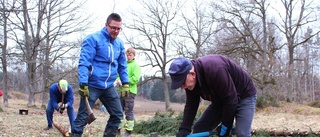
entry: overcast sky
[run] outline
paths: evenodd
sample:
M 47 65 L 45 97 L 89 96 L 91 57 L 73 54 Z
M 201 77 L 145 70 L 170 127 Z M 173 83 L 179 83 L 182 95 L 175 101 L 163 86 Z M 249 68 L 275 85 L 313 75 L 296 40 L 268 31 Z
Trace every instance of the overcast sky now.
M 127 12 L 127 9 L 132 8 L 138 10 L 143 10 L 143 8 L 141 8 L 137 7 L 141 4 L 138 4 L 137 0 L 91 0 L 87 1 L 88 11 L 93 14 L 93 17 L 96 17 L 96 21 L 92 24 L 92 28 L 88 31 L 85 33 L 89 34 L 97 31 L 103 28 L 104 24 L 108 15 L 113 12 L 119 13 L 121 16 L 123 21 L 122 21 L 124 24 L 130 20 L 125 17 L 130 15 L 128 14 L 131 14 Z M 276 20 L 281 21 L 278 14 L 282 14 L 286 13 L 282 10 L 284 10 L 283 6 L 279 0 L 270 0 L 271 6 L 272 7 L 268 7 L 268 13 L 269 13 L 268 17 L 278 19 Z M 119 37 L 125 42 L 125 40 L 123 36 L 121 36 L 125 33 L 127 34 L 125 27 L 124 30 L 120 33 Z M 319 5 L 320 0 L 315 0 L 314 3 L 318 3 Z M 187 9 L 192 9 L 189 7 L 183 7 Z M 187 2 L 191 2 L 194 0 L 191 0 Z M 197 2 L 200 2 L 201 0 L 197 0 Z M 309 0 L 306 2 L 308 3 L 311 1 Z M 299 4 L 299 0 L 298 2 L 295 4 Z M 298 7 L 294 7 L 296 8 L 300 7 L 296 5 Z M 128 48 L 126 44 L 125 46 L 127 48 Z M 204 1 L 208 1 L 207 0 L 203 0 Z
M 110 13 L 115 12 L 121 15 L 122 19 L 123 19 L 123 23 L 125 23 L 125 19 L 123 14 L 125 14 L 128 6 L 132 7 L 137 2 L 134 0 L 88 0 L 87 3 L 90 13 L 91 13 L 95 16 L 93 17 L 97 17 L 97 22 L 96 20 L 92 27 L 93 30 L 99 30 L 103 27 L 107 17 Z M 115 1 L 117 2 L 112 2 Z

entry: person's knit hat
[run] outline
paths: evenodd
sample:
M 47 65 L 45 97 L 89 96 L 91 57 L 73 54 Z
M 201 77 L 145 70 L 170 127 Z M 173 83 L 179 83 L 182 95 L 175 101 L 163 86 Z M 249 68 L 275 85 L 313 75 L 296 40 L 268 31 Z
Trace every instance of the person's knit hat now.
M 176 58 L 171 64 L 168 72 L 171 78 L 171 89 L 177 89 L 183 85 L 185 81 L 187 75 L 191 69 L 192 68 L 192 64 L 190 60 L 183 57 L 178 57 L 180 58 Z
M 59 86 L 62 92 L 62 93 L 66 93 L 66 92 L 68 89 L 68 82 L 65 80 L 60 80 L 59 82 Z

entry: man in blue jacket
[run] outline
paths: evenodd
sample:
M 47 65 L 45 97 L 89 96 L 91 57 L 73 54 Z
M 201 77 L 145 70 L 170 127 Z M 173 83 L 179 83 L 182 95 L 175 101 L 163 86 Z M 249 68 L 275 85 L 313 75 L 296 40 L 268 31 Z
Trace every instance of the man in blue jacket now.
M 180 88 L 185 89 L 187 97 L 184 112 L 183 119 L 176 137 L 184 137 L 189 134 L 199 106 L 200 97 L 205 100 L 211 101 L 211 104 L 206 109 L 201 116 L 193 126 L 193 133 L 210 131 L 216 128 L 219 137 L 225 137 L 230 136 L 233 127 L 234 117 L 236 121 L 235 133 L 239 137 L 251 137 L 251 126 L 255 110 L 256 96 L 256 89 L 254 84 L 247 72 L 227 58 L 221 55 L 209 55 L 192 60 L 181 57 L 174 60 L 170 66 L 169 73 L 172 81 L 171 88 L 174 89 Z
M 98 98 L 106 108 L 110 116 L 110 117 L 105 128 L 103 136 L 108 137 L 115 137 L 118 132 L 118 127 L 123 117 L 123 112 L 118 94 L 116 88 L 113 86 L 118 74 L 120 78 L 125 91 L 129 91 L 129 83 L 125 50 L 123 43 L 120 38 L 117 37 L 121 30 L 122 24 L 122 19 L 117 13 L 113 13 L 108 16 L 105 25 L 105 27 L 101 30 L 95 33 L 89 35 L 83 40 L 80 56 L 78 67 L 78 71 L 79 93 L 81 96 L 78 114 L 75 120 L 71 136 L 75 137 L 82 135 L 84 126 L 87 124 L 86 117 L 89 115 L 83 98 L 88 97 L 89 102 L 91 109 Z
M 61 80 L 57 83 L 55 83 L 51 86 L 50 87 L 49 92 L 50 97 L 46 110 L 46 114 L 48 125 L 48 127 L 44 128 L 44 130 L 48 130 L 52 128 L 53 121 L 53 117 L 54 109 L 62 114 L 66 108 L 71 128 L 75 119 L 74 108 L 73 109 L 74 96 L 72 88 L 68 83 L 66 80 Z

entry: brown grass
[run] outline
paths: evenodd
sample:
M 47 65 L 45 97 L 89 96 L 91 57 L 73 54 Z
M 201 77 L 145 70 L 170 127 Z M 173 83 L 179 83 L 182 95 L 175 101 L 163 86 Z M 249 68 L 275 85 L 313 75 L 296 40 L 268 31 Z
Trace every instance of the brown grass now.
M 47 125 L 46 115 L 44 110 L 40 108 L 41 104 L 40 102 L 36 102 L 36 107 L 31 108 L 27 107 L 27 99 L 20 99 L 21 95 L 16 93 L 12 94 L 10 92 L 11 99 L 9 99 L 9 107 L 3 107 L 3 97 L 0 98 L 0 107 L 5 111 L 0 113 L 0 137 L 40 137 L 59 136 L 63 135 L 55 128 L 52 130 L 45 131 L 43 130 Z M 146 120 L 152 117 L 156 111 L 165 111 L 165 106 L 163 102 L 145 100 L 141 98 L 137 98 L 137 100 L 135 104 L 136 120 Z M 94 109 L 94 112 L 97 118 L 94 122 L 86 126 L 84 130 L 83 136 L 88 137 L 93 137 L 102 136 L 109 116 L 108 114 L 104 114 L 98 109 Z M 69 129 L 69 121 L 66 112 L 62 114 L 55 112 L 53 118 L 57 123 L 61 125 L 67 129 Z M 171 104 L 172 108 L 178 111 L 182 108 L 183 104 Z M 78 107 L 79 103 L 79 97 L 75 96 L 75 111 L 77 112 Z M 20 115 L 19 112 L 20 109 L 24 109 L 28 110 L 28 115 Z M 141 137 L 141 135 L 133 135 L 133 137 Z M 18 98 L 13 96 L 18 94 Z
M 4 112 L 0 112 L 0 137 L 38 137 L 61 136 L 61 133 L 56 129 L 45 131 L 42 129 L 47 126 L 45 112 L 46 111 L 40 108 L 40 102 L 36 102 L 37 107 L 31 108 L 27 108 L 27 99 L 9 99 L 9 107 L 3 107 L 2 103 L 3 99 L 0 96 L 0 107 L 3 108 Z M 283 103 L 278 107 L 269 107 L 256 112 L 253 122 L 252 128 L 258 130 L 270 130 L 311 131 L 320 131 L 320 108 L 314 108 L 306 105 L 302 105 L 294 103 Z M 135 117 L 137 121 L 146 120 L 153 117 L 156 111 L 165 111 L 164 102 L 153 101 L 149 101 L 138 97 L 135 102 Z M 91 124 L 85 127 L 84 136 L 91 137 L 102 136 L 103 131 L 109 116 L 107 114 L 103 114 L 99 109 L 94 109 L 94 112 L 98 118 Z M 68 129 L 69 127 L 69 121 L 66 113 L 62 114 L 55 112 L 54 115 L 54 121 Z M 171 103 L 172 109 L 180 113 L 183 109 L 184 104 Z M 19 109 L 28 109 L 28 115 L 19 115 Z M 75 110 L 77 112 L 79 100 L 76 96 L 75 103 Z M 141 137 L 141 135 L 135 135 L 132 137 Z
M 296 103 L 290 103 L 282 102 L 280 106 L 281 107 L 269 107 L 259 110 L 259 112 L 270 113 L 288 113 L 292 114 L 307 115 L 320 115 L 320 108 L 317 108 L 306 105 L 304 105 Z
M 281 107 L 270 107 L 260 110 L 259 111 L 255 113 L 255 115 L 253 123 L 253 129 L 279 130 L 281 131 L 283 130 L 288 131 L 286 130 L 293 131 L 320 131 L 320 108 L 317 108 L 311 107 L 307 105 L 303 105 L 295 103 L 286 103 L 282 102 L 280 106 Z

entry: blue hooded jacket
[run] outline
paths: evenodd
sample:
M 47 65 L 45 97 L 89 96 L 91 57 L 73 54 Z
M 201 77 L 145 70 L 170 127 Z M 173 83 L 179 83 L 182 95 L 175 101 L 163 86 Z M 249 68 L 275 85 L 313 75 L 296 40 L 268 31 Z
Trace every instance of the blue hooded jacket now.
M 84 83 L 91 87 L 99 89 L 105 89 L 114 86 L 114 82 L 119 74 L 119 76 L 123 84 L 129 83 L 127 68 L 127 63 L 125 53 L 125 49 L 122 42 L 120 38 L 112 39 L 109 34 L 109 33 L 105 27 L 100 31 L 89 35 L 83 40 L 80 56 L 78 67 L 78 79 L 79 85 Z

